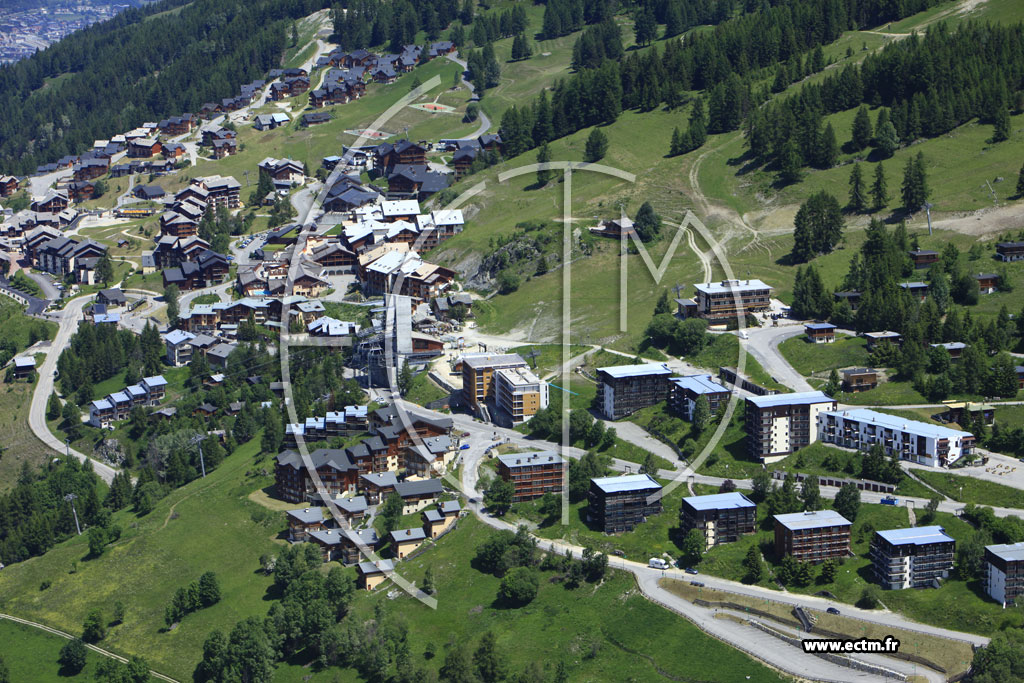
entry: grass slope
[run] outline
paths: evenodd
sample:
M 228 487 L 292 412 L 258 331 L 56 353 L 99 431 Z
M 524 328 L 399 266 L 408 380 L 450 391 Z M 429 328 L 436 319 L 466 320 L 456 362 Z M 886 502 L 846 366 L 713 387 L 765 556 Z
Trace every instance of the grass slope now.
M 282 516 L 266 517 L 264 509 L 246 499 L 250 491 L 270 484 L 270 478 L 252 474 L 259 440 L 243 445 L 211 474 L 169 494 L 149 515 L 139 518 L 127 511 L 118 512 L 114 520 L 124 528 L 123 536 L 98 559 L 85 560 L 88 550 L 86 536 L 73 538 L 40 557 L 7 567 L 0 575 L 0 605 L 4 611 L 77 634 L 88 611 L 99 606 L 109 615 L 114 601 L 122 600 L 128 609 L 124 624 L 112 628 L 101 646 L 118 653 L 143 655 L 155 669 L 182 680 L 188 679 L 201 656 L 202 643 L 213 628 L 229 630 L 234 623 L 249 616 L 264 616 L 269 606 L 266 601 L 271 580 L 258 571 L 260 555 L 276 548 L 274 540 L 285 524 Z M 187 584 L 209 569 L 218 575 L 223 599 L 216 605 L 187 616 L 174 631 L 164 632 L 164 610 L 176 589 Z M 40 591 L 41 581 L 51 581 L 50 588 Z
M 55 683 L 69 681 L 92 681 L 95 668 L 102 655 L 89 651 L 86 658 L 86 664 L 82 671 L 74 675 L 64 672 L 58 662 L 60 650 L 68 641 L 62 637 L 4 619 L 0 619 L 0 656 L 10 671 L 10 680 L 15 683 L 22 681 L 32 681 L 36 683 Z
M 747 680 L 758 681 L 778 680 L 774 672 L 702 633 L 690 623 L 640 597 L 630 575 L 612 571 L 599 585 L 585 584 L 572 592 L 549 580 L 553 574 L 544 572 L 537 598 L 525 608 L 507 609 L 494 602 L 500 580 L 471 568 L 476 548 L 493 532 L 471 516 L 460 521 L 458 530 L 441 539 L 433 549 L 400 565 L 404 576 L 419 583 L 427 566 L 433 569 L 439 605 L 435 611 L 402 593 L 392 598 L 383 590 L 358 595 L 349 618 L 364 620 L 372 618 L 378 608 L 407 627 L 412 662 L 436 670 L 442 665 L 446 643 L 473 651 L 481 634 L 489 630 L 497 635 L 497 647 L 515 675 L 536 660 L 550 678 L 560 660 L 567 663 L 571 680 L 633 680 L 659 677 L 655 667 L 680 680 L 723 681 Z M 351 671 L 314 673 L 299 666 L 280 667 L 274 680 L 298 682 L 311 674 L 314 681 L 357 680 Z M 422 656 L 428 642 L 437 648 L 438 655 L 429 660 Z

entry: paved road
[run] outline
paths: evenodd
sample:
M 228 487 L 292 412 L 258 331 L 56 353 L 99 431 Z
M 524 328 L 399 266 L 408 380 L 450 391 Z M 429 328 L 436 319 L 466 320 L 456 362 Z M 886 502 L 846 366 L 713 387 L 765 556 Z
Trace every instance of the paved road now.
M 479 122 L 477 130 L 473 133 L 465 137 L 459 139 L 466 140 L 475 139 L 489 130 L 491 125 L 490 119 L 482 109 L 478 107 L 478 114 Z M 465 74 L 468 69 L 467 63 L 454 54 L 448 54 L 447 58 L 462 67 L 463 71 L 462 78 L 463 85 L 469 89 L 472 96 L 476 88 L 465 78 Z
M 749 339 L 740 341 L 742 345 L 776 381 L 797 391 L 810 391 L 814 388 L 807 382 L 805 378 L 792 367 L 779 351 L 778 346 L 784 340 L 803 334 L 803 325 L 781 325 L 777 327 L 769 326 L 747 329 Z
M 43 295 L 43 298 L 53 300 L 60 298 L 60 290 L 58 290 L 53 281 L 49 276 L 41 273 L 32 272 L 28 270 L 24 270 L 25 274 L 31 279 L 39 285 Z
M 43 175 L 29 177 L 29 192 L 32 197 L 42 197 L 50 188 L 55 183 L 59 180 L 72 177 L 74 172 L 71 168 Z
M 659 571 L 633 561 L 610 557 L 609 566 L 632 573 L 645 597 L 685 617 L 707 633 L 779 669 L 799 678 L 839 681 L 870 681 L 876 677 L 843 667 L 806 653 L 752 627 L 729 620 L 715 618 L 715 611 L 700 607 L 668 591 L 659 584 L 661 578 L 688 579 L 687 575 L 679 570 Z M 511 525 L 486 513 L 481 504 L 482 495 L 478 488 L 479 477 L 478 468 L 483 455 L 482 449 L 463 451 L 462 487 L 469 500 L 469 506 L 477 517 L 490 526 L 500 529 L 514 529 Z M 811 596 L 785 594 L 702 575 L 701 581 L 709 586 L 723 590 L 820 610 L 840 604 Z M 910 622 L 893 613 L 867 612 L 841 604 L 844 614 L 867 621 L 982 644 L 987 643 L 987 639 Z M 569 551 L 579 558 L 583 548 L 562 542 L 538 539 L 540 549 L 564 555 Z M 913 666 L 899 660 L 878 660 L 879 664 L 909 674 L 914 672 Z M 929 680 L 942 681 L 942 675 L 922 670 Z
M 83 316 L 82 312 L 84 307 L 91 302 L 93 295 L 87 295 L 75 299 L 67 303 L 60 315 L 58 332 L 39 370 L 39 377 L 30 408 L 29 423 L 34 434 L 46 445 L 58 453 L 65 453 L 66 446 L 49 431 L 45 416 L 47 403 L 54 389 L 54 373 L 60 353 L 67 347 Z M 96 473 L 109 484 L 118 470 L 100 461 L 93 459 L 74 449 L 70 449 L 68 453 L 81 461 L 91 460 Z

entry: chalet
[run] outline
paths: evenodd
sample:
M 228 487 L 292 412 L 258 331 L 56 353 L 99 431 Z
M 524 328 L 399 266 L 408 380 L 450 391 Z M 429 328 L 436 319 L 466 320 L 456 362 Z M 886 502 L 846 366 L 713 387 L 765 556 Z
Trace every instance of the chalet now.
M 471 171 L 473 163 L 480 154 L 480 147 L 473 145 L 460 146 L 454 153 L 452 163 L 454 167 L 456 179 L 461 179 Z
M 276 159 L 269 157 L 259 163 L 258 167 L 260 171 L 266 171 L 276 183 L 284 183 L 290 185 L 303 183 L 305 179 L 304 167 L 302 163 L 289 159 Z
M 351 211 L 375 202 L 380 196 L 380 192 L 371 185 L 362 185 L 359 181 L 344 176 L 328 190 L 322 207 L 327 211 L 336 212 Z
M 302 125 L 307 127 L 322 124 L 330 121 L 332 117 L 329 112 L 314 112 L 312 113 L 304 114 L 301 119 Z
M 956 360 L 960 359 L 967 345 L 962 342 L 949 342 L 945 343 L 930 344 L 930 348 L 943 348 L 948 352 L 951 360 Z
M 865 368 L 850 368 L 842 370 L 842 391 L 852 393 L 874 389 L 878 384 L 878 374 L 876 370 Z
M 196 118 L 193 114 L 187 113 L 180 116 L 170 117 L 161 121 L 156 125 L 161 134 L 170 137 L 177 136 L 189 133 L 193 130 L 196 125 Z
M 90 200 L 94 198 L 95 194 L 95 184 L 90 181 L 71 181 L 68 185 L 66 190 L 70 201 L 79 202 Z
M 928 250 L 911 250 L 908 253 L 914 265 L 915 269 L 924 269 L 929 268 L 939 260 L 939 252 Z
M 146 201 L 156 201 L 163 198 L 166 193 L 162 187 L 155 185 L 139 185 L 134 188 L 133 193 L 136 198 Z
M 394 83 L 397 79 L 398 75 L 393 64 L 389 63 L 384 63 L 378 62 L 370 71 L 372 80 L 377 83 L 390 84 Z
M 261 114 L 254 117 L 253 122 L 254 128 L 259 131 L 272 130 L 281 126 L 286 125 L 291 121 L 288 115 L 282 112 L 277 112 L 269 114 Z
M 127 156 L 134 158 L 148 158 L 161 153 L 161 142 L 151 138 L 140 138 L 129 142 Z
M 8 197 L 14 194 L 18 188 L 18 180 L 14 176 L 0 175 L 0 197 Z
M 214 128 L 210 129 L 204 129 L 202 132 L 202 146 L 211 146 L 215 140 L 222 139 L 235 139 L 237 135 L 236 131 L 225 128 Z
M 962 402 L 948 402 L 946 411 L 941 415 L 940 419 L 945 422 L 957 423 L 966 429 L 971 429 L 978 419 L 982 419 L 985 425 L 991 426 L 994 422 L 995 416 L 995 411 L 993 406 L 987 403 Z
M 377 55 L 364 49 L 358 49 L 341 57 L 339 65 L 348 68 L 359 66 L 365 67 L 376 60 Z
M 860 304 L 862 296 L 860 292 L 856 291 L 846 291 L 840 292 L 838 291 L 834 293 L 834 300 L 837 305 L 845 301 L 852 311 L 856 311 Z
M 406 221 L 413 220 L 419 213 L 419 204 L 414 200 L 388 200 L 381 203 L 381 214 L 384 222 Z
M 998 274 L 988 273 L 979 273 L 973 277 L 978 283 L 980 294 L 988 294 L 996 292 L 998 288 L 1000 276 Z
M 101 289 L 96 296 L 96 302 L 108 307 L 116 307 L 126 305 L 127 301 L 125 294 L 121 289 L 117 288 Z
M 870 351 L 878 344 L 882 342 L 888 342 L 897 346 L 901 345 L 903 336 L 898 333 L 890 331 L 882 331 L 880 332 L 868 332 L 863 335 L 867 342 L 867 350 Z
M 804 328 L 807 341 L 811 343 L 833 343 L 835 339 L 836 326 L 829 323 L 814 322 L 805 324 Z
M 77 181 L 83 181 L 95 179 L 103 176 L 107 174 L 109 169 L 109 159 L 103 158 L 89 158 L 76 163 L 74 167 L 74 179 Z
M 273 83 L 270 87 L 270 99 L 277 101 L 290 97 L 295 96 L 308 91 L 310 86 L 310 81 L 308 77 L 301 76 L 287 78 L 282 81 Z
M 372 591 L 387 580 L 388 574 L 394 571 L 394 563 L 390 560 L 380 560 L 376 562 L 360 562 L 357 566 L 357 584 L 359 588 Z
M 288 539 L 293 542 L 305 542 L 311 539 L 311 532 L 325 530 L 325 521 L 322 508 L 317 507 L 305 508 L 286 511 L 289 532 Z
M 1024 260 L 1024 241 L 1018 241 L 1014 242 L 1001 242 L 996 245 L 996 257 L 1003 261 L 1013 261 Z
M 347 103 L 353 98 L 353 89 L 344 83 L 327 83 L 324 87 L 309 91 L 309 104 L 314 108 L 320 108 L 329 105 L 338 105 Z
M 432 504 L 436 503 L 443 490 L 440 479 L 424 479 L 420 480 L 399 482 L 395 486 L 395 492 L 402 498 L 403 506 L 403 515 L 413 514 Z
M 1019 388 L 1024 388 L 1024 366 L 1015 366 L 1015 371 L 1018 381 Z
M 310 259 L 322 267 L 333 271 L 342 270 L 349 271 L 353 269 L 356 263 L 356 254 L 337 241 L 329 241 L 313 249 L 310 255 Z
M 406 139 L 393 144 L 389 143 L 382 143 L 374 149 L 375 157 L 375 168 L 383 174 L 389 173 L 398 165 L 426 165 L 426 148 Z
M 163 280 L 165 289 L 170 284 L 178 285 L 180 291 L 188 291 L 192 289 L 207 287 L 222 281 L 229 271 L 230 263 L 226 257 L 210 250 L 205 248 L 194 261 L 182 261 L 179 266 L 163 270 Z
M 438 41 L 430 44 L 428 53 L 431 58 L 450 54 L 456 51 L 456 47 L 452 41 Z
M 450 181 L 448 175 L 431 170 L 424 164 L 397 164 L 388 176 L 388 196 L 393 199 L 406 198 L 415 198 L 422 201 L 430 196 L 447 188 Z
M 19 356 L 14 359 L 12 366 L 15 379 L 24 379 L 30 377 L 36 370 L 36 365 L 34 357 Z
M 176 142 L 169 142 L 162 145 L 161 153 L 166 160 L 178 160 L 184 157 L 187 151 L 184 144 Z
M 230 357 L 238 348 L 236 344 L 223 343 L 219 343 L 212 348 L 206 353 L 206 357 L 211 367 L 226 368 Z
M 436 318 L 441 321 L 445 321 L 453 319 L 462 320 L 472 316 L 472 297 L 467 293 L 459 293 L 450 295 L 437 297 L 431 301 L 431 307 Z
M 929 288 L 926 282 L 916 282 L 900 283 L 900 287 L 905 291 L 909 293 L 923 302 L 927 296 Z
M 426 535 L 423 529 L 418 527 L 407 529 L 393 530 L 389 536 L 394 557 L 401 559 L 405 558 L 416 550 L 426 540 Z
M 68 208 L 70 201 L 67 193 L 60 190 L 50 190 L 41 198 L 33 201 L 30 207 L 33 212 L 40 213 L 58 213 Z
M 222 139 L 214 140 L 212 144 L 212 153 L 214 158 L 219 160 L 236 154 L 238 150 L 237 140 L 232 138 L 228 138 L 226 139 Z
M 107 246 L 89 239 L 81 242 L 65 237 L 57 237 L 40 246 L 36 254 L 35 266 L 41 270 L 60 276 L 72 274 L 83 284 L 92 284 L 92 268 L 83 270 L 79 261 L 97 259 L 106 253 Z

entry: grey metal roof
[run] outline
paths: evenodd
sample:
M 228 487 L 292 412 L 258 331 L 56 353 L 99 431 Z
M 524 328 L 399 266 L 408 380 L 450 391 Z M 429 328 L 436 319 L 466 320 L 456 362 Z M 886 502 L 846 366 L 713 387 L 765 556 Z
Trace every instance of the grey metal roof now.
M 543 464 L 562 464 L 564 461 L 560 455 L 553 451 L 541 451 L 537 452 L 512 454 L 505 454 L 497 456 L 498 460 L 504 465 L 510 469 L 514 469 L 518 468 Z
M 730 492 L 716 494 L 687 497 L 682 499 L 688 504 L 696 510 L 706 510 L 740 508 L 753 508 L 757 506 L 748 498 L 744 494 L 737 492 Z
M 931 526 L 885 530 L 876 531 L 879 536 L 894 545 L 905 545 L 910 544 L 919 545 L 954 542 L 953 538 L 947 535 L 943 527 L 935 525 Z
M 619 476 L 595 478 L 591 479 L 591 483 L 606 493 L 616 493 L 629 491 L 648 490 L 660 490 L 663 486 L 647 474 L 632 474 Z
M 835 510 L 821 510 L 778 515 L 774 515 L 774 521 L 791 530 L 798 530 L 847 525 L 852 524 Z

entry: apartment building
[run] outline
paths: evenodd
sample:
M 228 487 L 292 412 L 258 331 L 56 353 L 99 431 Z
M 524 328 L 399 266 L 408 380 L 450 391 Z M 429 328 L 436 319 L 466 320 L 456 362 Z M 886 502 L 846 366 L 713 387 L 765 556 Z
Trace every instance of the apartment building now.
M 850 547 L 851 522 L 834 510 L 820 510 L 778 515 L 774 515 L 775 552 L 778 557 L 792 555 L 796 560 L 818 563 L 830 558 L 840 559 L 850 555 Z
M 711 375 L 693 375 L 681 377 L 670 378 L 671 386 L 670 404 L 674 412 L 688 421 L 692 421 L 697 400 L 703 395 L 707 398 L 712 414 L 729 400 L 731 393 L 728 388 L 712 379 Z
M 736 542 L 744 534 L 754 533 L 756 520 L 756 504 L 739 491 L 683 498 L 680 513 L 680 521 L 681 529 L 684 534 L 693 529 L 700 529 L 704 534 L 707 549 L 722 543 Z
M 615 420 L 629 415 L 638 410 L 668 399 L 673 386 L 669 380 L 672 373 L 667 364 L 645 363 L 646 364 L 614 366 L 597 369 L 597 402 L 605 419 Z
M 877 444 L 883 448 L 887 455 L 896 455 L 901 459 L 934 467 L 946 467 L 963 457 L 971 455 L 975 444 L 975 437 L 968 432 L 911 420 L 865 409 L 839 411 L 833 410 L 818 413 L 817 420 L 818 437 L 824 442 L 865 451 Z
M 649 500 L 661 491 L 662 486 L 648 474 L 628 475 L 596 478 L 592 479 L 588 494 L 588 503 L 587 514 L 590 525 L 607 533 L 630 531 L 643 522 L 650 516 L 661 512 L 662 506 L 660 494 L 653 500 Z
M 877 531 L 872 540 L 870 552 L 875 577 L 883 588 L 897 590 L 902 589 L 934 586 L 938 580 L 948 576 L 954 564 L 955 540 L 946 534 L 940 525 Z
M 1024 593 L 1024 542 L 1012 544 L 1001 544 L 985 546 L 983 584 L 986 591 L 995 601 L 1001 604 L 1004 608 L 1008 605 L 1014 605 L 1017 597 Z
M 495 379 L 495 373 L 500 370 L 507 369 L 528 368 L 525 361 L 518 353 L 504 354 L 498 354 L 477 353 L 463 355 L 461 359 L 463 385 L 462 390 L 463 398 L 474 411 L 478 411 L 483 403 L 496 396 Z
M 498 456 L 498 473 L 504 480 L 512 482 L 514 487 L 513 503 L 537 498 L 548 492 L 559 493 L 563 490 L 563 479 L 567 464 L 562 457 L 553 451 L 544 451 L 524 454 L 507 454 Z
M 711 323 L 725 323 L 751 313 L 767 310 L 770 306 L 772 288 L 760 280 L 724 280 L 720 282 L 694 284 L 696 295 L 694 301 L 696 305 L 696 315 L 707 320 Z
M 502 411 L 510 416 L 512 424 L 517 425 L 529 420 L 539 411 L 547 407 L 549 403 L 549 385 L 527 368 L 523 367 L 497 369 L 494 378 L 496 393 L 496 404 Z
M 825 411 L 836 410 L 836 401 L 820 391 L 804 392 L 747 397 L 746 402 L 746 430 L 749 451 L 753 457 L 760 459 L 762 463 L 772 463 L 816 441 L 818 416 Z

